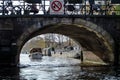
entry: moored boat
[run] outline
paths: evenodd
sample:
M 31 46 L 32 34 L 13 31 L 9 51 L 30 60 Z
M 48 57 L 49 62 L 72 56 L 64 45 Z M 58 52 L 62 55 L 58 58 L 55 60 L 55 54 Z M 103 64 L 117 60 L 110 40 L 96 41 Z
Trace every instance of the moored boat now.
M 29 57 L 33 59 L 42 59 L 43 54 L 38 52 L 35 52 L 29 55 Z
M 42 55 L 43 56 L 41 48 L 33 48 L 30 50 L 30 54 L 29 57 L 33 59 L 42 59 Z

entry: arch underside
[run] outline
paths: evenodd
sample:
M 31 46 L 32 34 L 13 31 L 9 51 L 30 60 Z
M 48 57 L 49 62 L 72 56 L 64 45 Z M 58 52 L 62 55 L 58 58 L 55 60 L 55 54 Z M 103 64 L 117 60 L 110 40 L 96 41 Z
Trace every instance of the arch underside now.
M 82 25 L 68 24 L 62 24 L 58 23 L 60 24 L 48 25 L 43 28 L 38 29 L 25 38 L 26 40 L 26 41 L 30 39 L 35 36 L 48 33 L 55 33 L 64 35 L 69 37 L 73 39 L 81 45 L 84 50 L 91 51 L 105 62 L 113 62 L 114 58 L 113 60 L 113 52 L 111 47 L 111 50 L 108 48 L 109 42 L 107 46 L 105 40 L 93 31 L 86 28 Z

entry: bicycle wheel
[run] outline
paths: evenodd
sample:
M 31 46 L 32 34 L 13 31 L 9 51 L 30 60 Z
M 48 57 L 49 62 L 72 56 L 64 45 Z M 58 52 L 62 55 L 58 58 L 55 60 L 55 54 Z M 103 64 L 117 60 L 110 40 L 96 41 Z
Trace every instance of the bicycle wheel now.
M 29 5 L 25 8 L 24 13 L 24 15 L 29 15 L 30 14 L 31 6 Z
M 13 14 L 16 15 L 22 15 L 22 9 L 18 6 L 14 6 L 13 9 Z
M 8 15 L 8 11 L 6 7 L 5 6 L 3 10 L 3 6 L 0 6 L 0 15 Z

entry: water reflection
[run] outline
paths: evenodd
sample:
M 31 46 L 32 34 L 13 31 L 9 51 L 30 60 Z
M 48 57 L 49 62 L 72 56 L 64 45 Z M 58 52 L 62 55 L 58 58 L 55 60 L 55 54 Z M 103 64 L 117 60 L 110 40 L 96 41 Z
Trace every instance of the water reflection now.
M 43 59 L 39 60 L 31 60 L 29 59 L 27 54 L 22 54 L 21 57 L 21 63 L 19 67 L 15 68 L 1 68 L 0 71 L 0 80 L 120 80 L 120 68 L 116 69 L 118 68 L 110 67 L 81 67 L 79 66 L 80 62 L 79 60 L 73 59 L 56 58 L 48 57 L 43 57 Z

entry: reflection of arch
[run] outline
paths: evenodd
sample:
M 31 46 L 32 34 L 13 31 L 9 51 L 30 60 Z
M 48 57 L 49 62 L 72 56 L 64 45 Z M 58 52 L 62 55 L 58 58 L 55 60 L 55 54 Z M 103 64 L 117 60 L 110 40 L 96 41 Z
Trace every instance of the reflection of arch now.
M 114 50 L 114 42 L 110 35 L 104 30 L 100 27 L 90 22 L 84 20 L 78 19 L 74 19 L 76 20 L 63 18 L 59 20 L 54 19 L 52 20 L 48 20 L 42 21 L 42 27 L 43 25 L 42 29 L 41 26 L 36 26 L 36 24 L 32 26 L 29 28 L 28 29 L 25 33 L 23 33 L 21 37 L 18 41 L 18 45 L 20 45 L 19 48 L 19 53 L 20 51 L 20 50 L 26 41 L 33 37 L 37 35 L 48 33 L 56 33 L 65 35 L 70 37 L 71 38 L 72 38 L 78 42 L 79 43 L 80 43 L 82 47 L 83 47 L 87 50 L 92 51 L 98 56 L 102 59 L 107 62 L 110 61 L 112 61 L 113 63 L 114 58 L 113 54 Z

